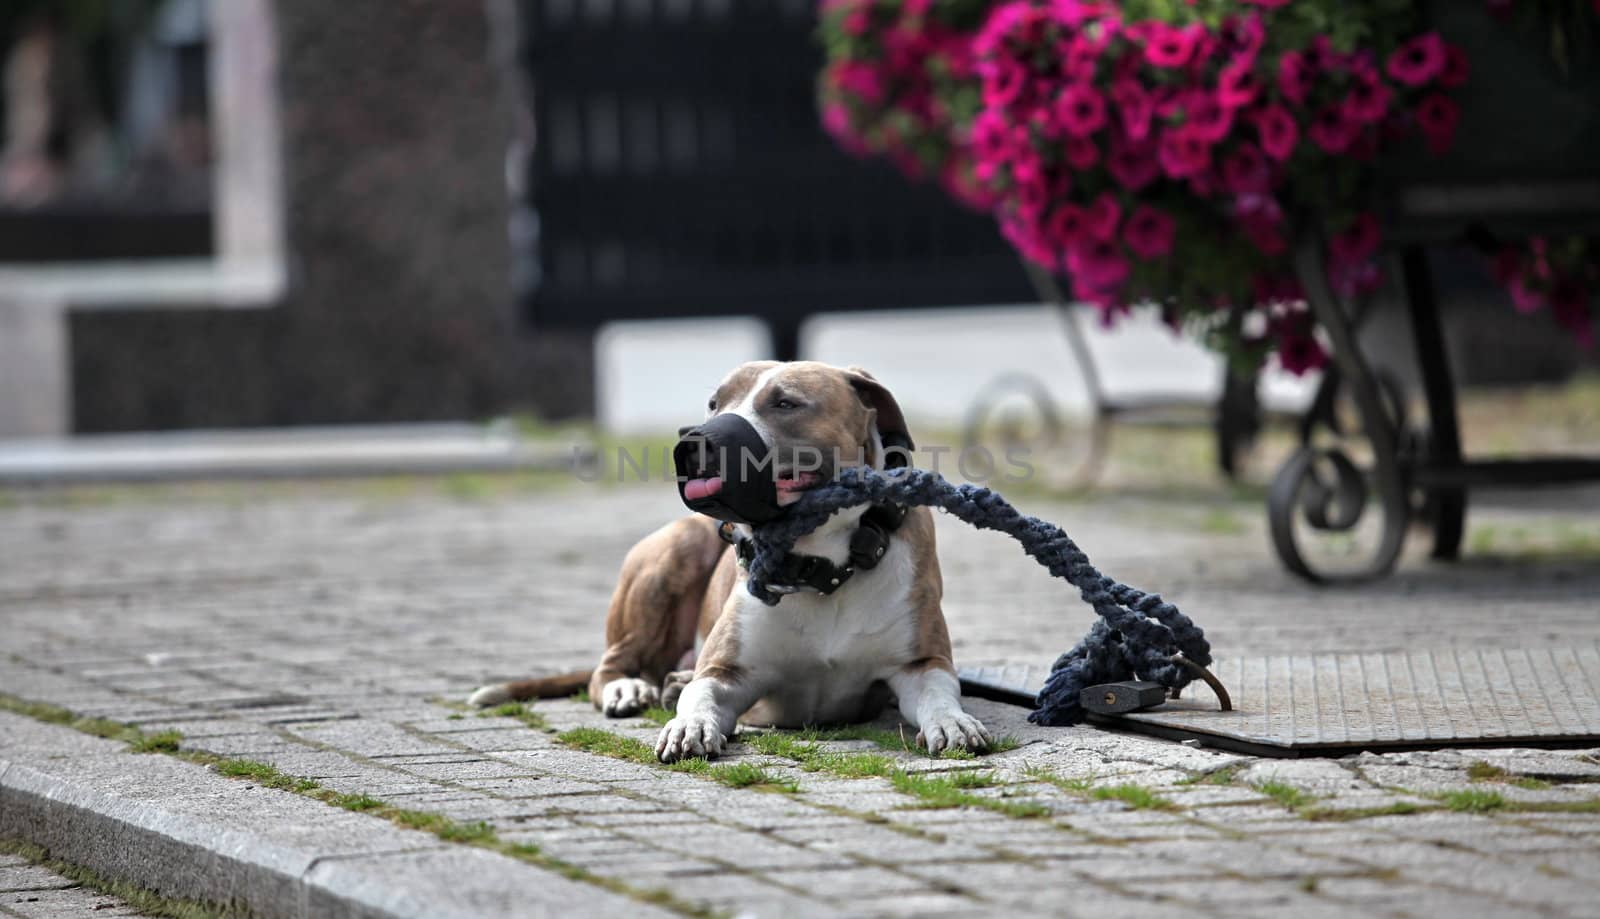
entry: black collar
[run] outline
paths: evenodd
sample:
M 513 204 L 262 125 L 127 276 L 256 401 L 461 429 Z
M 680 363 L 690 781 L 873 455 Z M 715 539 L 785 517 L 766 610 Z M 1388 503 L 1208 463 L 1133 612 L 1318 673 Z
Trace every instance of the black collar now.
M 850 540 L 848 560 L 841 566 L 824 557 L 794 553 L 787 554 L 768 587 L 774 594 L 789 594 L 808 588 L 824 595 L 832 594 L 851 578 L 858 569 L 870 570 L 876 566 L 887 553 L 892 535 L 901 525 L 907 512 L 906 508 L 895 504 L 875 504 L 859 517 L 858 526 Z M 723 540 L 735 546 L 740 567 L 747 567 L 754 556 L 755 550 L 752 540 L 739 534 L 730 522 L 719 526 L 719 534 Z

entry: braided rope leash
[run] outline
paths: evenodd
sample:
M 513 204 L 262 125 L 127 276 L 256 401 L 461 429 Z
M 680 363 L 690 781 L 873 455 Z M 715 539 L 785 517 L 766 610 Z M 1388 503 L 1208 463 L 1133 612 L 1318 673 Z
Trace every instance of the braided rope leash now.
M 1156 681 L 1177 692 L 1195 678 L 1189 667 L 1205 668 L 1211 663 L 1210 648 L 1202 630 L 1174 605 L 1103 575 L 1059 526 L 1021 513 L 991 489 L 969 484 L 953 485 L 933 471 L 911 468 L 880 471 L 852 467 L 841 472 L 836 481 L 805 491 L 781 518 L 755 529 L 747 584 L 750 594 L 771 606 L 781 598 L 767 588 L 796 540 L 814 530 L 840 509 L 871 502 L 941 508 L 974 527 L 999 531 L 1016 539 L 1026 552 L 1054 575 L 1075 586 L 1100 617 L 1082 640 L 1056 660 L 1029 720 L 1040 725 L 1066 725 L 1080 722 L 1085 714 L 1079 703 L 1079 691 L 1088 685 L 1134 679 Z

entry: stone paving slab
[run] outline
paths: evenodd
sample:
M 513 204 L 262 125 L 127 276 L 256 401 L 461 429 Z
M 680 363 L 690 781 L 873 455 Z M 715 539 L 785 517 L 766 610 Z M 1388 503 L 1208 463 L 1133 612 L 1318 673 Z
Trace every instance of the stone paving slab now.
M 284 910 L 331 911 L 361 900 L 371 915 L 633 914 L 646 907 L 609 889 L 624 884 L 678 907 L 759 916 L 1074 913 L 1102 916 L 1399 915 L 1591 915 L 1600 885 L 1600 751 L 1484 750 L 1355 755 L 1335 760 L 1269 761 L 1092 728 L 1036 728 L 1018 708 L 968 699 L 969 709 L 1020 746 L 973 761 L 937 760 L 856 740 L 831 749 L 885 756 L 908 775 L 990 774 L 966 806 L 931 810 L 884 778 L 847 779 L 733 746 L 731 756 L 798 785 L 794 794 L 727 787 L 710 779 L 574 749 L 558 733 L 582 726 L 649 743 L 657 727 L 641 718 L 609 722 L 579 700 L 545 700 L 530 709 L 547 726 L 460 710 L 459 701 L 482 681 L 592 665 L 615 569 L 631 541 L 677 513 L 675 497 L 650 488 L 584 488 L 479 499 L 372 494 L 353 486 L 296 496 L 150 500 L 135 493 L 107 502 L 0 500 L 0 693 L 183 734 L 183 750 L 247 758 L 330 789 L 471 826 L 480 819 L 503 844 L 528 844 L 587 873 L 576 878 L 157 755 L 8 715 L 0 718 L 0 823 L 140 877 L 200 890 L 235 871 L 229 889 Z M 1178 602 L 1228 654 L 1355 652 L 1494 646 L 1515 621 L 1517 648 L 1600 640 L 1600 566 L 1554 563 L 1435 566 L 1412 559 L 1391 582 L 1335 592 L 1311 590 L 1278 571 L 1256 523 L 1234 533 L 1181 524 L 1210 512 L 1163 501 L 1119 499 L 1024 506 L 1062 523 L 1106 571 Z M 939 521 L 949 618 L 959 663 L 1047 658 L 1077 640 L 1091 615 L 1004 540 Z M 226 838 L 277 842 L 206 848 L 178 831 L 199 820 Z M 60 818 L 99 808 L 120 828 L 98 833 Z M 146 858 L 121 857 L 133 832 L 158 834 Z M 1495 510 L 1508 526 L 1539 519 Z M 1036 804 L 1041 817 L 1001 811 Z
M 150 885 L 166 896 L 212 903 L 245 902 L 260 916 L 347 915 L 555 915 L 583 907 L 655 914 L 635 902 L 486 851 L 447 846 L 435 838 L 292 794 L 225 778 L 205 768 L 166 756 L 128 754 L 122 744 L 0 711 L 0 838 L 21 839 L 45 848 L 56 858 L 87 867 L 106 877 Z M 434 888 L 414 882 L 428 878 L 441 879 Z

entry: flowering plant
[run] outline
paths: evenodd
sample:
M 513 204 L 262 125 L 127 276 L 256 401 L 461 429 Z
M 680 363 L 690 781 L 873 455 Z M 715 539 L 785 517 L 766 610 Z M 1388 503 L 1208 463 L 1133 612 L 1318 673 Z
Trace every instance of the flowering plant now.
M 830 59 L 819 84 L 824 124 L 846 149 L 888 155 L 911 175 L 936 175 L 961 202 L 993 213 L 1004 236 L 1031 262 L 1066 275 L 1077 299 L 1096 304 L 1109 321 L 1135 303 L 1156 303 L 1171 322 L 1191 325 L 1232 355 L 1253 362 L 1272 352 L 1293 373 L 1316 367 L 1325 361 L 1289 259 L 1296 233 L 1319 222 L 1327 237 L 1326 265 L 1335 288 L 1344 295 L 1369 292 L 1378 286 L 1379 221 L 1369 209 L 1379 150 L 1397 143 L 1421 143 L 1437 155 L 1450 148 L 1460 111 L 1451 93 L 1470 78 L 1467 57 L 1433 33 L 1419 32 L 1413 3 L 1382 0 L 822 0 L 822 31 Z M 1580 243 L 1515 249 L 1500 259 L 1501 275 L 1526 310 L 1550 303 L 1558 317 L 1585 337 L 1593 326 L 1588 299 L 1595 281 L 1588 250 Z

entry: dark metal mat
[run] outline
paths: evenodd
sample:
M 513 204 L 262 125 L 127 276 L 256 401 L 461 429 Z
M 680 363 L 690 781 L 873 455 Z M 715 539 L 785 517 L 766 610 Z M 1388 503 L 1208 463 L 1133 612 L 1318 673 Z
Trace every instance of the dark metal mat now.
M 1159 708 L 1118 716 L 1090 716 L 1096 724 L 1266 756 L 1340 755 L 1363 750 L 1393 750 L 1481 746 L 1600 747 L 1600 645 L 1579 644 L 1563 647 L 1531 649 L 1456 648 L 1425 651 L 1247 657 L 1220 660 L 1211 668 L 1232 694 L 1235 711 L 1219 712 L 1215 695 L 1199 681 Z M 961 670 L 965 693 L 1031 707 L 1049 668 L 1026 665 L 996 665 Z

